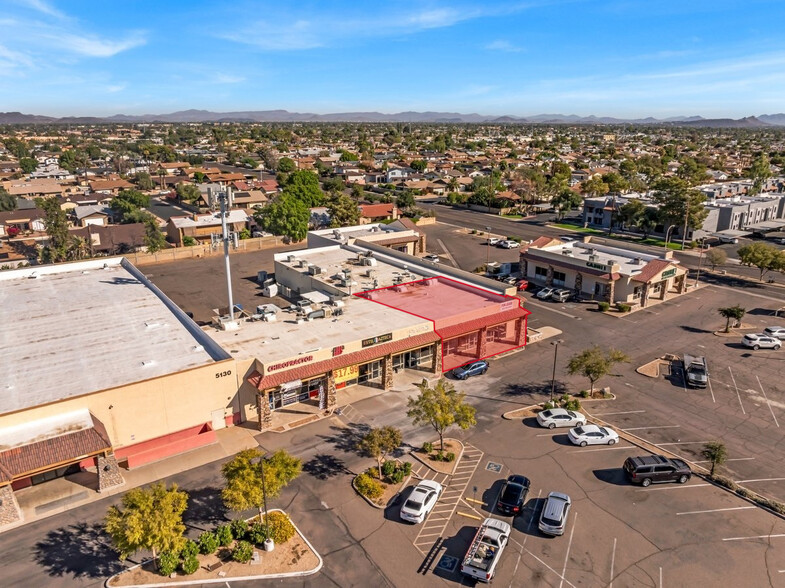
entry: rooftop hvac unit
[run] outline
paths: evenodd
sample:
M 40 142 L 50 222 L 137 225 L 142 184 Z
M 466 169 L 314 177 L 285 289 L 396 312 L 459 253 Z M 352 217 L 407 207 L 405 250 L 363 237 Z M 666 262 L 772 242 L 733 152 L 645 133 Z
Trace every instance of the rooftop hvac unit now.
M 393 291 L 401 293 L 407 292 L 408 290 L 407 286 L 403 285 L 398 285 L 393 288 Z
M 563 249 L 562 251 L 563 255 L 568 256 L 572 256 L 573 254 L 572 250 L 570 249 Z
M 333 229 L 333 234 L 334 238 L 339 239 L 340 239 L 342 235 L 340 230 L 336 229 L 334 231 Z
M 438 280 L 434 279 L 429 279 L 424 281 L 420 283 L 424 285 L 427 287 L 432 287 L 437 285 L 438 284 Z
M 277 283 L 271 283 L 265 285 L 262 290 L 262 295 L 265 297 L 274 297 L 278 295 L 279 289 Z
M 309 267 L 308 266 L 308 262 L 305 260 L 301 260 L 303 259 L 299 260 L 298 267 L 303 268 Z
M 322 273 L 322 269 L 318 266 L 312 265 L 308 267 L 308 273 L 311 275 L 318 275 Z
M 370 278 L 374 277 L 376 274 L 376 270 L 372 269 L 368 269 L 365 271 L 365 275 Z
M 596 261 L 596 255 L 592 254 L 589 254 L 588 259 L 593 262 Z
M 291 254 L 287 256 L 287 261 L 291 263 L 295 262 L 296 258 L 296 256 Z
M 364 257 L 362 261 L 362 265 L 367 266 L 375 266 L 377 265 L 377 261 L 375 258 L 369 257 Z
M 614 259 L 608 259 L 606 263 L 608 265 L 612 265 L 616 264 L 616 260 Z

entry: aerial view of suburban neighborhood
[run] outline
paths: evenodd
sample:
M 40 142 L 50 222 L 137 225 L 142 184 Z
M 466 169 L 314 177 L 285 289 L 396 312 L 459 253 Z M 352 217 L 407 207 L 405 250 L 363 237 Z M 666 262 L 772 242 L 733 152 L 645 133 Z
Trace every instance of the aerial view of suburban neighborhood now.
M 534 3 L 451 1 L 368 3 L 66 2 L 62 0 L 0 0 L 0 587 L 443 587 L 484 585 L 555 588 L 785 587 L 785 300 L 785 38 L 780 31 L 785 5 L 765 0 L 661 3 L 584 0 Z

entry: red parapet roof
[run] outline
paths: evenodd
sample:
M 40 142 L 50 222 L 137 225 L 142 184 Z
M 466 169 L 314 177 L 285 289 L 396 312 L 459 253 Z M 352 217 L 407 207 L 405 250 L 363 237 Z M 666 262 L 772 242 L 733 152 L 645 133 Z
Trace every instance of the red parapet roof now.
M 438 334 L 444 339 L 448 339 L 476 331 L 483 327 L 492 327 L 515 319 L 527 317 L 531 312 L 524 308 L 518 307 L 507 311 L 501 312 L 491 316 L 487 316 L 452 325 L 438 329 Z

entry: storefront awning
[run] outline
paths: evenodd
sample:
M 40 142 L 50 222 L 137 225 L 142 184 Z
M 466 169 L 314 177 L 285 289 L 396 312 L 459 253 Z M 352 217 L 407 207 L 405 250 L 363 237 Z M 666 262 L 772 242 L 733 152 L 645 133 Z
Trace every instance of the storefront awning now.
M 22 436 L 26 431 L 39 433 L 37 437 L 24 440 L 0 452 L 0 483 L 8 482 L 69 464 L 111 450 L 112 446 L 105 428 L 100 421 L 85 410 L 61 416 L 65 418 L 75 415 L 70 424 L 71 430 L 61 425 L 54 428 L 56 418 L 43 419 L 14 428 L 21 431 L 7 430 L 3 432 L 5 436 Z M 67 432 L 58 433 L 63 430 Z
M 300 366 L 293 369 L 277 372 L 264 376 L 256 370 L 247 378 L 248 382 L 259 390 L 275 388 L 287 382 L 306 379 L 326 373 L 339 368 L 365 363 L 381 357 L 420 347 L 439 340 L 439 335 L 434 331 L 387 343 L 374 345 L 363 350 L 338 356 L 330 359 Z
M 477 331 L 484 327 L 492 327 L 513 320 L 525 317 L 532 313 L 524 308 L 518 307 L 510 310 L 456 324 L 441 328 L 436 331 L 444 340 Z

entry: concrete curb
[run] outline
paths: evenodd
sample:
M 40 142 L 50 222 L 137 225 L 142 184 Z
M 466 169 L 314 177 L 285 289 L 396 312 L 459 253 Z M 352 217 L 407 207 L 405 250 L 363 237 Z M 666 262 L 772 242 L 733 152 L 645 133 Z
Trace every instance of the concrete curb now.
M 522 413 L 526 411 L 530 411 L 536 408 L 540 407 L 540 404 L 535 404 L 529 406 L 516 409 L 506 412 L 501 415 L 503 419 L 508 420 L 515 420 L 520 417 L 515 413 Z
M 287 572 L 275 574 L 260 575 L 236 577 L 228 577 L 207 579 L 159 583 L 141 584 L 124 586 L 121 588 L 164 588 L 170 586 L 186 586 L 198 584 L 224 584 L 228 585 L 229 582 L 234 582 L 255 581 L 273 579 L 279 579 L 309 576 L 318 573 L 322 568 L 324 563 L 322 558 L 305 536 L 289 517 L 297 533 L 316 557 L 318 561 L 318 565 L 313 569 L 300 572 Z M 112 579 L 128 571 L 143 565 L 151 560 L 146 561 L 136 565 L 110 577 L 104 583 L 105 588 L 116 588 L 108 584 Z M 281 512 L 285 514 L 283 510 L 279 509 L 271 509 L 267 512 Z

